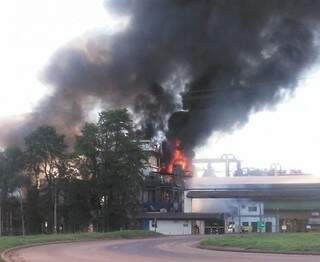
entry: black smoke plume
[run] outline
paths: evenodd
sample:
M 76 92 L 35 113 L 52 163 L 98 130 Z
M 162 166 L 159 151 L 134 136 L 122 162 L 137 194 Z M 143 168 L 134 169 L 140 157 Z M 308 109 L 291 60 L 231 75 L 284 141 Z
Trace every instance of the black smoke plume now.
M 1 136 L 3 144 L 8 138 L 20 137 L 39 124 L 53 124 L 69 135 L 77 133 L 88 113 L 98 102 L 102 107 L 128 107 L 132 110 L 139 127 L 152 137 L 159 130 L 165 131 L 168 138 L 180 137 L 185 148 L 191 149 L 200 144 L 215 130 L 228 131 L 246 122 L 250 113 L 275 104 L 281 99 L 280 90 L 293 91 L 302 72 L 315 62 L 318 51 L 317 38 L 320 19 L 320 1 L 312 0 L 240 0 L 110 0 L 105 2 L 106 8 L 117 15 L 130 17 L 130 22 L 125 30 L 112 34 L 101 31 L 80 42 L 75 41 L 55 53 L 43 75 L 44 82 L 53 87 L 52 95 L 44 99 L 35 111 L 16 131 L 10 129 L 9 136 Z

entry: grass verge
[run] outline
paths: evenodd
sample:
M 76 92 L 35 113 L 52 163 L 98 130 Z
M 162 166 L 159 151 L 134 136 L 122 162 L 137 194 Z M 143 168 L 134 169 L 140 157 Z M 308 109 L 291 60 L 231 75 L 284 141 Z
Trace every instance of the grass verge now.
M 10 248 L 11 248 L 23 245 L 34 244 L 38 244 L 54 242 L 63 241 L 69 241 L 92 240 L 115 239 L 134 239 L 152 237 L 159 236 L 160 234 L 152 231 L 136 230 L 122 230 L 124 231 L 119 231 L 104 233 L 86 233 L 64 234 L 36 235 L 22 236 L 4 236 L 0 237 L 0 253 Z
M 204 246 L 213 247 L 236 247 L 248 250 L 253 249 L 266 251 L 285 252 L 320 252 L 320 233 L 275 233 L 273 234 L 246 234 L 240 235 L 230 234 L 214 236 L 209 237 L 201 241 L 200 245 Z

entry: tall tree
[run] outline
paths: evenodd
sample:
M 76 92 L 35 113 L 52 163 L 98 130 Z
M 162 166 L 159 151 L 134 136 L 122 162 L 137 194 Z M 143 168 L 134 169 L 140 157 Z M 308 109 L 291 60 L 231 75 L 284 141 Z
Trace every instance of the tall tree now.
M 12 225 L 12 219 L 16 210 L 17 198 L 18 194 L 16 194 L 26 182 L 22 174 L 24 166 L 24 155 L 20 148 L 15 147 L 5 149 L 5 151 L 0 153 L 0 234 L 2 234 L 2 230 L 5 228 L 7 232 L 12 233 L 13 228 Z M 10 218 L 8 223 L 4 223 L 4 217 L 8 217 Z M 22 208 L 20 216 L 23 220 Z M 22 229 L 24 226 L 22 224 Z
M 140 147 L 133 128 L 133 124 L 127 109 L 121 109 L 115 110 L 104 111 L 99 114 L 99 120 L 97 125 L 87 123 L 82 130 L 81 134 L 76 138 L 75 151 L 78 156 L 78 166 L 81 177 L 91 181 L 87 185 L 92 187 L 87 195 L 91 204 L 91 220 L 96 220 L 100 221 L 99 228 L 105 230 L 117 229 L 126 226 L 130 220 L 134 217 L 139 205 L 139 197 L 142 181 L 142 171 L 146 158 L 145 154 Z M 70 198 L 73 204 L 77 203 L 74 198 Z
M 99 153 L 98 146 L 98 128 L 96 124 L 90 123 L 85 123 L 80 135 L 76 137 L 75 148 L 75 152 L 78 157 L 77 160 L 77 165 L 79 172 L 82 177 L 89 178 L 90 176 L 94 181 L 97 177 L 98 171 L 98 157 Z
M 42 201 L 44 213 L 43 215 L 48 223 L 49 231 L 50 229 L 55 233 L 57 230 L 56 208 L 57 200 L 57 186 L 61 167 L 61 163 L 64 158 L 65 154 L 66 145 L 64 141 L 64 136 L 57 133 L 54 127 L 50 126 L 40 126 L 38 128 L 25 138 L 25 142 L 27 158 L 27 164 L 29 173 L 33 179 L 34 185 L 34 190 L 41 189 L 45 197 Z
M 69 191 L 70 195 L 69 202 L 73 206 L 77 203 L 81 203 L 76 199 L 80 198 L 75 198 L 78 194 L 76 190 L 81 190 L 82 199 L 86 195 L 86 201 L 82 201 L 81 210 L 85 213 L 87 207 L 90 211 L 90 217 L 88 221 L 88 225 L 91 224 L 98 225 L 98 215 L 100 211 L 100 203 L 99 198 L 97 178 L 99 173 L 99 157 L 100 151 L 98 143 L 98 128 L 96 124 L 90 123 L 85 123 L 80 135 L 76 137 L 75 148 L 75 161 L 80 177 L 87 181 L 87 187 L 85 191 L 83 189 L 83 183 L 78 183 L 75 181 L 71 181 Z M 70 217 L 69 221 L 72 221 L 72 216 Z M 73 208 L 69 206 L 69 210 Z M 75 224 L 73 227 L 77 227 Z
M 104 111 L 99 114 L 98 129 L 99 172 L 97 179 L 101 202 L 102 216 L 104 220 L 104 226 L 105 230 L 116 229 L 127 225 L 130 219 L 134 218 L 138 208 L 142 182 L 142 172 L 146 157 L 137 140 L 133 128 L 133 124 L 128 112 L 126 109 Z

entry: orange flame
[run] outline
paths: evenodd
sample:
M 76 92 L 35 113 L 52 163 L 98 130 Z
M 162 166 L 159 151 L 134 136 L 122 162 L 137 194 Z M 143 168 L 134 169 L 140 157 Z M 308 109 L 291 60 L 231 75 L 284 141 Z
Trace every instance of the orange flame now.
M 181 141 L 178 139 L 177 138 L 174 142 L 174 144 L 172 152 L 172 156 L 168 164 L 167 165 L 167 172 L 172 174 L 174 166 L 179 165 L 185 171 L 191 171 L 191 164 L 188 158 L 185 153 L 181 147 Z

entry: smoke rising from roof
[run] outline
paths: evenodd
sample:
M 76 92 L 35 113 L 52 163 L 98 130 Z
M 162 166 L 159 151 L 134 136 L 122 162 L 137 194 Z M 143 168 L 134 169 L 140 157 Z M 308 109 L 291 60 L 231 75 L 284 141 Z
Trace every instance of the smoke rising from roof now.
M 165 131 L 168 137 L 179 137 L 185 148 L 191 149 L 205 142 L 207 137 L 215 130 L 228 131 L 246 122 L 250 113 L 276 103 L 281 99 L 280 90 L 293 90 L 301 73 L 314 63 L 318 52 L 316 37 L 320 19 L 320 1 L 307 0 L 303 1 L 294 0 L 268 1 L 245 0 L 241 1 L 225 0 L 208 1 L 204 0 L 110 0 L 105 2 L 106 7 L 114 13 L 130 17 L 130 23 L 125 30 L 111 35 L 106 32 L 100 32 L 90 36 L 82 43 L 71 43 L 54 54 L 43 74 L 44 82 L 53 87 L 53 93 L 42 101 L 35 111 L 14 129 L 9 132 L 0 131 L 0 144 L 7 144 L 22 137 L 39 124 L 53 124 L 61 131 L 70 136 L 77 132 L 87 117 L 88 113 L 97 103 L 110 107 L 129 107 L 134 113 L 140 127 L 151 137 L 161 130 Z

